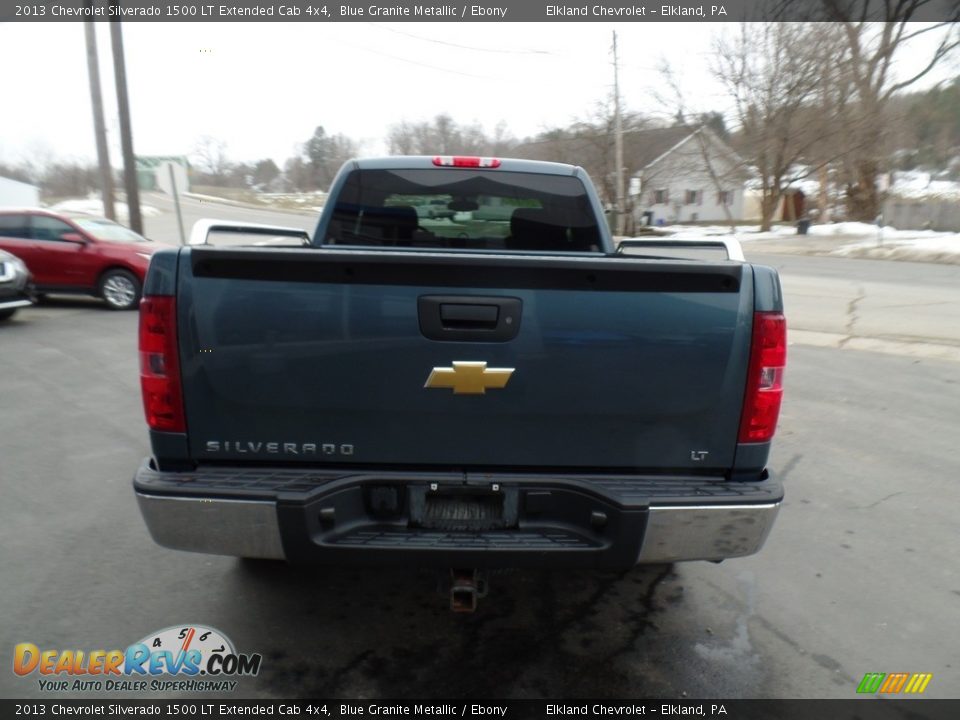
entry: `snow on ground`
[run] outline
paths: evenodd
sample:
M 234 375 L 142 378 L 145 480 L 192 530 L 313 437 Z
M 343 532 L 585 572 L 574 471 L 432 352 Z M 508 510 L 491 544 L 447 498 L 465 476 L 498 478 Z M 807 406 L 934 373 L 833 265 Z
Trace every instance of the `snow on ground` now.
M 225 204 L 249 207 L 267 207 L 279 210 L 299 210 L 317 212 L 322 212 L 326 194 L 318 191 L 314 193 L 257 193 L 245 199 L 234 199 L 211 195 L 192 192 L 186 192 L 181 195 L 200 200 L 217 202 Z
M 879 236 L 875 233 L 873 239 L 847 243 L 835 249 L 831 254 L 839 256 L 915 261 L 960 263 L 960 233 L 936 233 L 929 231 L 900 231 L 884 228 L 884 232 Z
M 306 210 L 310 210 L 318 212 L 322 211 L 328 194 L 321 191 L 315 192 L 285 193 L 260 193 L 258 197 L 259 201 L 267 205 L 278 207 L 296 208 Z
M 93 198 L 85 198 L 62 201 L 49 208 L 54 211 L 67 212 L 81 212 L 104 217 L 104 207 L 101 199 Z M 118 221 L 127 223 L 129 216 L 128 207 L 124 202 L 114 201 L 115 208 Z M 146 205 L 141 205 L 141 217 L 155 217 L 163 214 L 160 210 L 154 207 Z
M 744 244 L 756 242 L 770 243 L 772 247 L 783 246 L 783 250 L 852 257 L 960 263 L 960 233 L 925 230 L 899 230 L 889 226 L 881 228 L 872 224 L 852 222 L 812 225 L 807 236 L 798 235 L 794 225 L 776 225 L 768 232 L 759 232 L 759 225 L 736 225 L 732 236 Z M 726 226 L 693 226 L 674 225 L 657 228 L 677 239 L 694 239 L 706 236 L 731 236 L 730 228 Z
M 894 180 L 890 190 L 891 194 L 906 199 L 915 198 L 919 199 L 934 198 L 945 200 L 960 200 L 960 182 L 934 179 L 930 173 L 919 171 L 899 171 L 894 174 Z

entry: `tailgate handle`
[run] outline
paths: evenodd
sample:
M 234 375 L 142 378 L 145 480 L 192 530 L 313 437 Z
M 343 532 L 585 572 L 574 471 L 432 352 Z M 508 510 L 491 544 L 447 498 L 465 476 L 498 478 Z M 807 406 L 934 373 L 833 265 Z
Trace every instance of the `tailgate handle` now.
M 421 332 L 427 339 L 443 341 L 460 341 L 505 342 L 513 339 L 519 331 L 522 307 L 522 300 L 514 297 L 466 296 L 428 296 L 418 297 L 418 313 Z
M 440 316 L 442 324 L 445 328 L 469 328 L 492 329 L 496 327 L 500 308 L 496 305 L 452 303 L 441 303 L 440 308 Z

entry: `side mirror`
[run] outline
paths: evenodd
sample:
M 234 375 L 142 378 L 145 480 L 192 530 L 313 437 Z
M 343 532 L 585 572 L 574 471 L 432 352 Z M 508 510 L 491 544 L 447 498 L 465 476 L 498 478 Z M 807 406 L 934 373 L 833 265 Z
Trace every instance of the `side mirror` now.
M 64 241 L 82 244 L 87 244 L 87 240 L 80 233 L 74 232 L 65 232 L 60 235 L 59 239 Z

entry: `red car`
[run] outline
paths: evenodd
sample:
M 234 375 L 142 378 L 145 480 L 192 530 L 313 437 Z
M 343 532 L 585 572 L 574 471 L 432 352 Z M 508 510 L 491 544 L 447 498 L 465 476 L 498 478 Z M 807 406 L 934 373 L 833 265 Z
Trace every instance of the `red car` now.
M 81 213 L 61 213 L 37 209 L 23 210 L 0 209 L 0 248 L 20 258 L 30 270 L 38 294 L 53 293 L 79 293 L 102 297 L 112 309 L 130 309 L 138 306 L 145 274 L 152 254 L 164 245 L 150 241 L 129 229 L 107 219 Z

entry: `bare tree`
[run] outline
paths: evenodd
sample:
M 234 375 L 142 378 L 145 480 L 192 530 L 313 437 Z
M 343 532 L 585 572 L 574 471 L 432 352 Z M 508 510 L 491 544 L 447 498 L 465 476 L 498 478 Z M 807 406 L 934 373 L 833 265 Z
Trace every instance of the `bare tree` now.
M 199 138 L 195 144 L 194 153 L 199 170 L 208 176 L 213 183 L 223 182 L 230 168 L 230 164 L 226 154 L 226 143 L 211 136 L 205 135 Z
M 821 0 L 829 19 L 840 23 L 848 57 L 846 65 L 857 99 L 857 123 L 864 141 L 853 165 L 853 170 L 847 190 L 848 210 L 851 217 L 871 222 L 880 212 L 882 201 L 876 181 L 884 166 L 885 132 L 889 126 L 888 107 L 892 96 L 925 77 L 960 45 L 960 3 L 942 3 L 924 0 Z M 894 79 L 893 67 L 900 50 L 908 43 L 918 39 L 931 40 L 923 50 L 915 42 L 911 46 L 911 52 L 923 53 L 924 63 L 916 73 L 906 78 Z M 933 8 L 945 10 L 951 15 L 940 23 L 920 24 L 914 22 L 920 12 Z
M 570 128 L 555 127 L 543 130 L 533 138 L 522 141 L 514 150 L 514 154 L 518 157 L 537 160 L 545 160 L 562 163 L 588 165 L 583 161 L 582 138 L 578 138 Z M 588 168 L 589 173 L 594 176 L 593 170 Z
M 31 184 L 35 182 L 35 175 L 30 168 L 22 164 L 18 165 L 7 164 L 0 161 L 0 177 L 3 177 L 22 182 Z
M 293 190 L 300 191 L 312 188 L 311 172 L 309 167 L 300 154 L 296 154 L 285 161 L 283 173 L 283 180 L 285 185 L 288 190 Z
M 41 180 L 53 164 L 59 161 L 51 147 L 43 140 L 34 139 L 27 143 L 20 166 L 35 181 Z
M 733 101 L 739 127 L 739 151 L 756 171 L 761 193 L 761 230 L 769 230 L 778 205 L 789 186 L 817 170 L 818 164 L 827 162 L 826 158 L 817 158 L 816 148 L 824 144 L 825 136 L 837 131 L 836 125 L 827 118 L 812 115 L 807 111 L 815 104 L 822 81 L 822 59 L 835 51 L 831 35 L 815 25 L 796 23 L 743 23 L 736 34 L 718 39 L 713 48 L 712 72 L 723 84 Z
M 42 196 L 47 199 L 77 197 L 82 197 L 99 189 L 99 174 L 97 166 L 71 160 L 53 161 L 46 169 L 39 183 Z
M 598 102 L 589 113 L 565 127 L 556 127 L 543 130 L 535 137 L 521 142 L 513 151 L 518 157 L 567 163 L 582 166 L 592 178 L 603 201 L 608 205 L 616 201 L 615 150 L 615 121 L 612 94 L 604 100 Z M 639 169 L 639 157 L 643 155 L 638 133 L 651 127 L 651 121 L 646 117 L 634 112 L 622 111 L 622 124 L 624 136 L 624 175 L 629 178 Z
M 616 122 L 613 92 L 606 99 L 596 104 L 590 114 L 572 124 L 569 129 L 577 151 L 573 164 L 584 166 L 593 179 L 603 200 L 612 206 L 617 201 L 615 145 Z
M 507 123 L 501 120 L 494 129 L 493 135 L 489 139 L 490 146 L 489 150 L 491 155 L 499 156 L 510 152 L 512 148 L 516 146 L 517 140 L 510 132 Z
M 388 129 L 387 140 L 388 148 L 390 153 L 396 155 L 412 155 L 416 154 L 418 145 L 415 135 L 416 133 L 414 124 L 405 120 L 394 124 Z
M 807 159 L 816 172 L 818 187 L 816 216 L 821 223 L 830 220 L 839 196 L 839 189 L 858 155 L 864 150 L 866 141 L 862 130 L 855 92 L 848 69 L 848 59 L 842 30 L 837 23 L 819 25 L 820 31 L 830 35 L 829 41 L 824 43 L 825 52 L 818 58 L 820 80 L 811 105 L 801 111 L 802 121 L 818 129 L 818 141 L 809 149 Z
M 390 153 L 402 155 L 417 154 L 424 155 L 443 154 L 489 155 L 502 154 L 511 148 L 515 142 L 508 132 L 505 123 L 498 124 L 492 137 L 488 136 L 479 124 L 459 124 L 449 115 L 444 113 L 436 116 L 432 121 L 409 122 L 405 120 L 394 124 L 388 129 L 387 142 Z

